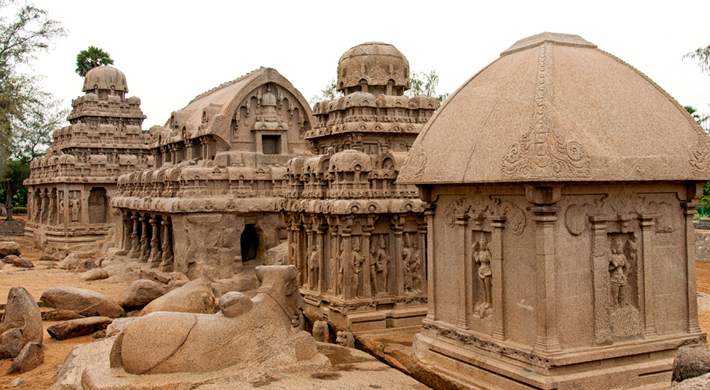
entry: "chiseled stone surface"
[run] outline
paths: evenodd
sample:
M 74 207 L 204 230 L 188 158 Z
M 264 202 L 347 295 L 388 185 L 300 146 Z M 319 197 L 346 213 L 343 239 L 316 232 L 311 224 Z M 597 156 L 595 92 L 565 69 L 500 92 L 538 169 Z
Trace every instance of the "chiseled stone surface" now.
M 413 351 L 421 363 L 464 385 L 492 388 L 510 388 L 523 385 L 535 388 L 639 388 L 669 386 L 672 360 L 680 346 L 706 346 L 706 336 L 698 326 L 693 217 L 704 182 L 710 178 L 710 138 L 676 101 L 636 69 L 575 35 L 544 33 L 521 40 L 467 82 L 447 100 L 418 136 L 397 181 L 420 186 L 422 200 L 433 206 L 427 229 L 432 235 L 428 251 L 428 310 L 420 333 L 414 338 Z
M 109 204 L 109 199 L 115 195 L 117 177 L 124 173 L 152 166 L 152 157 L 148 151 L 149 133 L 141 129 L 142 123 L 146 117 L 140 109 L 141 100 L 136 97 L 126 97 L 128 90 L 125 75 L 118 69 L 108 66 L 101 66 L 90 70 L 85 76 L 83 90 L 85 95 L 72 100 L 72 111 L 68 118 L 70 125 L 54 131 L 53 142 L 44 157 L 33 160 L 30 165 L 30 177 L 23 182 L 28 188 L 28 221 L 25 227 L 27 234 L 32 235 L 42 249 L 48 250 L 68 247 L 83 256 L 105 250 L 108 244 L 112 243 L 120 220 Z
M 202 279 L 196 279 L 179 288 L 172 291 L 153 300 L 142 309 L 141 315 L 145 315 L 154 312 L 161 311 L 176 312 L 213 314 L 216 310 L 215 298 L 210 283 Z
M 9 375 L 19 374 L 30 371 L 42 364 L 44 361 L 44 353 L 41 343 L 34 342 L 30 342 L 25 345 L 21 351 L 11 364 L 6 374 Z
M 398 184 L 396 180 L 407 153 L 425 124 L 437 108 L 437 99 L 430 96 L 408 97 L 404 92 L 410 88 L 408 59 L 396 48 L 387 43 L 369 42 L 352 47 L 341 56 L 337 69 L 337 90 L 344 94 L 341 98 L 315 103 L 313 110 L 315 120 L 313 128 L 305 134 L 312 143 L 313 156 L 295 157 L 288 162 L 289 187 L 283 207 L 285 220 L 288 226 L 288 260 L 299 268 L 299 284 L 307 305 L 305 315 L 312 321 L 326 319 L 334 330 L 356 331 L 417 325 L 426 312 L 425 228 L 424 205 L 415 186 Z
M 166 125 L 151 128 L 150 151 L 156 157 L 154 167 L 120 175 L 118 179 L 118 192 L 110 201 L 112 206 L 120 209 L 122 217 L 117 243 L 125 257 L 139 260 L 163 271 L 180 271 L 192 279 L 201 278 L 211 281 L 231 278 L 245 266 L 265 265 L 269 262 L 265 251 L 286 241 L 286 233 L 280 207 L 287 189 L 287 162 L 292 157 L 305 154 L 307 149 L 306 132 L 312 128 L 311 108 L 301 94 L 287 79 L 271 68 L 261 68 L 199 95 L 183 108 L 172 113 Z
M 40 300 L 47 306 L 60 310 L 71 310 L 83 316 L 104 316 L 113 318 L 126 316 L 124 310 L 112 299 L 105 295 L 89 290 L 72 287 L 51 287 L 43 292 Z

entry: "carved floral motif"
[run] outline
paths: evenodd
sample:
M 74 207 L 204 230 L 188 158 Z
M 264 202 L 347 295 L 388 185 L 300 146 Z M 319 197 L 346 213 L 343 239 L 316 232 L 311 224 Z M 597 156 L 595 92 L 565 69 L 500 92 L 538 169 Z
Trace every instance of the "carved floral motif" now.
M 506 228 L 509 228 L 513 233 L 518 235 L 522 234 L 526 225 L 526 217 L 524 212 L 510 201 L 505 201 L 499 198 L 491 197 L 489 200 L 479 196 L 471 199 L 464 197 L 448 205 L 444 213 L 445 224 L 450 228 L 454 228 L 456 216 L 462 214 L 479 215 L 484 213 L 491 216 L 496 215 L 504 215 L 507 217 L 506 224 Z

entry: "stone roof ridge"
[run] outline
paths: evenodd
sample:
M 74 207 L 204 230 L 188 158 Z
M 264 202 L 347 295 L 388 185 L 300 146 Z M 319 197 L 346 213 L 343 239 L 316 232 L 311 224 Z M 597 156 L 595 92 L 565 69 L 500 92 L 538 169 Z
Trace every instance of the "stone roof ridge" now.
M 219 90 L 232 85 L 245 79 L 251 76 L 257 72 L 262 71 L 268 68 L 261 66 L 260 67 L 245 74 L 231 81 L 225 82 L 216 87 L 213 88 L 205 92 L 198 95 L 189 102 L 188 105 L 195 101 L 212 93 Z
M 593 48 L 597 48 L 597 46 L 578 35 L 574 34 L 544 32 L 519 40 L 506 50 L 499 55 L 502 57 L 517 52 L 541 45 L 542 44 L 548 42 L 555 44 L 567 46 L 573 46 Z

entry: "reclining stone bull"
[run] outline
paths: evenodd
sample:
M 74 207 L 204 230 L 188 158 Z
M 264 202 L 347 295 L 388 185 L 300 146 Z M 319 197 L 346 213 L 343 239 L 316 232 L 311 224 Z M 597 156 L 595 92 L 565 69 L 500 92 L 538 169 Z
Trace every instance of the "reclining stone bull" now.
M 291 332 L 291 320 L 303 306 L 303 300 L 297 286 L 297 269 L 291 266 L 262 266 L 256 268 L 256 274 L 262 285 L 251 300 L 245 295 L 236 292 L 225 294 L 220 301 L 221 311 L 216 314 L 199 314 L 168 312 L 155 312 L 131 322 L 116 338 L 110 355 L 111 367 L 122 367 L 129 374 L 149 374 L 214 371 L 234 366 L 250 366 L 256 364 L 264 364 L 272 367 L 289 366 L 311 358 L 318 354 L 315 342 L 306 332 Z

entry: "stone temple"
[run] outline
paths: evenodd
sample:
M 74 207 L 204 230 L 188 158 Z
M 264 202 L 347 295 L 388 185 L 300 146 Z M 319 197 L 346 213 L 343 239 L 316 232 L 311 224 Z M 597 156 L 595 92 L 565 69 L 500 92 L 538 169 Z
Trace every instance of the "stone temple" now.
M 28 222 L 26 226 L 26 234 L 34 237 L 44 250 L 68 248 L 77 253 L 87 255 L 101 251 L 114 244 L 120 220 L 116 210 L 110 206 L 109 199 L 115 195 L 118 175 L 149 167 L 153 163 L 148 149 L 149 133 L 140 129 L 145 116 L 140 108 L 141 100 L 136 97 L 125 97 L 128 92 L 126 77 L 120 70 L 107 66 L 91 69 L 85 76 L 83 88 L 84 95 L 72 101 L 72 110 L 68 118 L 71 125 L 57 130 L 53 134 L 54 141 L 43 158 L 32 161 L 30 177 L 23 183 L 28 187 Z
M 180 271 L 192 279 L 199 277 L 210 280 L 227 279 L 240 272 L 243 266 L 266 264 L 266 251 L 287 240 L 287 230 L 280 211 L 289 186 L 287 163 L 292 156 L 303 154 L 308 146 L 303 136 L 311 129 L 311 111 L 306 101 L 287 79 L 271 68 L 261 68 L 235 80 L 223 84 L 196 97 L 183 109 L 173 112 L 165 126 L 151 128 L 150 152 L 155 162 L 153 167 L 122 175 L 118 180 L 118 192 L 109 203 L 120 211 L 122 221 L 117 241 L 125 256 L 143 261 L 163 271 Z
M 420 133 L 397 180 L 400 185 L 416 184 L 434 211 L 428 226 L 428 313 L 412 347 L 422 363 L 468 386 L 514 389 L 631 388 L 669 388 L 672 359 L 680 346 L 706 345 L 706 335 L 699 329 L 696 298 L 695 243 L 692 219 L 705 181 L 710 179 L 710 140 L 684 108 L 642 73 L 576 35 L 544 33 L 518 41 L 454 93 Z
M 416 186 L 395 183 L 402 164 L 416 137 L 437 107 L 437 99 L 427 96 L 408 97 L 403 94 L 409 87 L 409 61 L 394 46 L 382 43 L 363 43 L 345 52 L 337 64 L 337 90 L 345 94 L 341 98 L 314 104 L 314 127 L 304 134 L 316 155 L 296 157 L 288 162 L 289 188 L 283 216 L 289 230 L 288 253 L 290 263 L 297 266 L 300 278 L 299 282 L 306 304 L 305 314 L 312 320 L 326 320 L 334 329 L 355 331 L 419 325 L 426 311 L 427 284 L 425 267 L 426 229 L 423 202 L 419 200 Z

